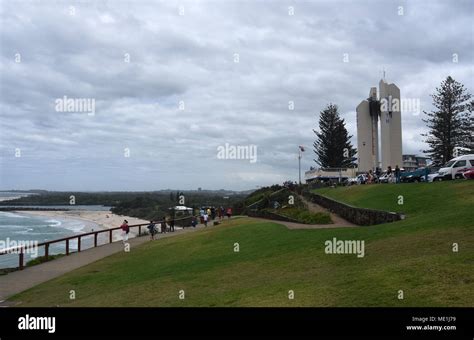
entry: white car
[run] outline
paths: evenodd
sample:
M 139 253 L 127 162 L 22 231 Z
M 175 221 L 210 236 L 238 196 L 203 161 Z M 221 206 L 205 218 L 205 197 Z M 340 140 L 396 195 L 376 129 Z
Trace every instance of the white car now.
M 358 180 L 357 177 L 352 177 L 354 178 L 349 178 L 347 181 L 347 185 L 351 185 L 358 184 Z
M 391 175 L 390 177 L 387 173 L 388 172 L 383 172 L 381 176 L 379 178 L 379 183 L 389 183 Z
M 457 157 L 452 159 L 448 162 L 441 168 L 439 170 L 437 175 L 434 179 L 435 181 L 439 181 L 453 179 L 463 178 L 462 173 L 468 169 L 474 166 L 474 154 L 468 154 L 470 155 L 465 155 Z

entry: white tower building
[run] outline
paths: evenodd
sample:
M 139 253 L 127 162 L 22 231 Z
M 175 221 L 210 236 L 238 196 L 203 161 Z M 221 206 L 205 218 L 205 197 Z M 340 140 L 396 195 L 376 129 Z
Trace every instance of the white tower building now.
M 358 163 L 359 171 L 367 172 L 381 166 L 383 170 L 390 166 L 394 169 L 396 165 L 402 166 L 401 116 L 400 111 L 400 91 L 395 84 L 388 84 L 382 79 L 379 83 L 379 93 L 380 97 L 377 100 L 377 90 L 374 86 L 370 90 L 368 99 L 361 102 L 357 107 L 357 131 L 358 153 Z M 381 157 L 379 157 L 379 117 L 380 119 L 380 145 Z
M 402 141 L 401 122 L 400 99 L 400 89 L 394 84 L 388 84 L 382 79 L 379 83 L 381 115 L 380 123 L 381 137 L 381 153 L 382 169 L 386 169 L 389 165 L 393 170 L 397 164 L 401 168 L 403 164 L 402 155 Z

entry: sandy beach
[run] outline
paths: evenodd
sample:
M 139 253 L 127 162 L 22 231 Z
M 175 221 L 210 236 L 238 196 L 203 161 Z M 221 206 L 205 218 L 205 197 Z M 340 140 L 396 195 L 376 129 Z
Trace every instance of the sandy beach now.
M 107 229 L 119 227 L 122 223 L 125 218 L 129 223 L 129 225 L 146 223 L 150 222 L 138 218 L 118 215 L 105 211 L 87 211 L 85 210 L 79 211 L 28 211 L 17 210 L 19 213 L 33 215 L 50 217 L 55 218 L 69 218 L 77 220 L 83 220 L 84 224 L 83 233 L 93 231 L 98 228 Z M 130 237 L 136 236 L 138 229 L 134 228 L 130 228 Z M 114 240 L 120 239 L 120 235 L 118 232 L 114 232 Z

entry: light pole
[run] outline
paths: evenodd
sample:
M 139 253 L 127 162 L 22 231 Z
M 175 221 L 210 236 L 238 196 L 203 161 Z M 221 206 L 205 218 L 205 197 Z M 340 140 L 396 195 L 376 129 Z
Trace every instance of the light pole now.
M 298 159 L 299 167 L 299 184 L 301 187 L 301 163 L 302 153 L 305 151 L 304 146 L 299 145 Z

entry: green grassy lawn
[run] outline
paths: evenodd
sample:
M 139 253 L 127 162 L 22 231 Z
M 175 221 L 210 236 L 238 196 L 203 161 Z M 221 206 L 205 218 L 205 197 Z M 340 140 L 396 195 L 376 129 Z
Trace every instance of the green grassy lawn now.
M 438 183 L 421 183 L 394 185 L 365 185 L 343 188 L 318 190 L 318 192 L 355 205 L 407 213 L 407 219 L 395 223 L 366 227 L 301 230 L 289 230 L 282 225 L 245 218 L 227 221 L 223 225 L 152 242 L 132 249 L 130 253 L 116 254 L 28 290 L 10 299 L 21 302 L 20 306 L 310 306 L 474 306 L 474 181 L 454 181 Z M 359 258 L 354 255 L 326 255 L 324 242 L 333 238 L 344 240 L 365 240 L 365 257 Z M 69 290 L 76 290 L 76 300 L 69 300 Z M 459 252 L 453 252 L 451 246 L 455 242 L 459 244 Z M 294 290 L 295 300 L 288 299 L 288 290 Z M 397 299 L 399 289 L 404 291 L 404 300 Z M 184 301 L 177 298 L 180 290 L 185 292 Z M 404 205 L 397 205 L 400 194 L 404 199 Z M 234 253 L 234 243 L 239 243 L 240 251 Z

